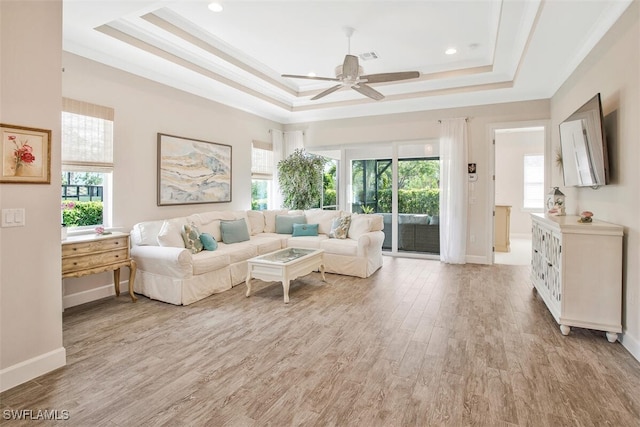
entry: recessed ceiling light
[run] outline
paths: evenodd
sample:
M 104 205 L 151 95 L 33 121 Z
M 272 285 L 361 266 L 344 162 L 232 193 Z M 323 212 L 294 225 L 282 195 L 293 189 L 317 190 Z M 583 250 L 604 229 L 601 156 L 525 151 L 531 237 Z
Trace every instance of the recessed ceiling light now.
M 208 9 L 214 12 L 220 12 L 224 9 L 223 8 L 221 4 L 216 2 L 213 2 L 208 5 Z
M 316 73 L 314 72 L 310 72 L 306 75 L 309 77 L 316 77 Z
M 448 55 L 452 55 L 457 53 L 457 49 L 455 48 L 448 48 L 447 50 L 446 48 L 445 54 Z

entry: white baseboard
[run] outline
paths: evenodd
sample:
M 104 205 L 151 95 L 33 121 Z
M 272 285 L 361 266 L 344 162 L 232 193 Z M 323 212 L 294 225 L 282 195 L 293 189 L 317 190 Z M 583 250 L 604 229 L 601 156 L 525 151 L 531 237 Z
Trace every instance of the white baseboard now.
M 631 353 L 634 358 L 640 362 L 640 341 L 627 333 L 623 333 L 619 338 L 619 340 L 624 347 Z
M 63 346 L 55 350 L 19 363 L 4 369 L 0 371 L 0 393 L 31 380 L 66 365 L 66 351 Z
M 491 264 L 490 260 L 485 256 L 480 256 L 466 255 L 465 259 L 467 263 L 474 264 Z
M 66 295 L 63 298 L 63 309 L 64 309 L 83 304 L 89 302 L 112 296 L 115 296 L 114 284 L 107 285 L 80 292 L 72 294 Z M 123 291 L 128 292 L 128 280 L 120 283 L 121 295 Z

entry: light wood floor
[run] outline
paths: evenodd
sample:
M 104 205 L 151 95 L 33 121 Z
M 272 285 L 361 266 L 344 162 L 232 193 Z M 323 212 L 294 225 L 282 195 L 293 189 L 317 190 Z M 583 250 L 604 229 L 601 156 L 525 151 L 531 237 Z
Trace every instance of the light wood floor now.
M 68 366 L 1 394 L 0 409 L 68 409 L 71 420 L 58 422 L 66 426 L 290 426 L 458 426 L 469 425 L 494 426 L 640 426 L 640 364 L 619 343 L 609 344 L 602 332 L 575 329 L 565 338 L 530 284 L 528 266 L 447 266 L 436 261 L 385 258 L 384 267 L 368 280 L 327 274 L 328 283 L 321 282 L 318 272 L 292 282 L 290 305 L 283 304 L 281 286 L 254 281 L 255 294 L 246 299 L 244 285 L 183 308 L 141 298 L 133 305 L 127 297 L 112 298 L 69 309 L 64 313 L 64 342 Z M 17 425 L 21 422 L 0 420 L 0 424 Z

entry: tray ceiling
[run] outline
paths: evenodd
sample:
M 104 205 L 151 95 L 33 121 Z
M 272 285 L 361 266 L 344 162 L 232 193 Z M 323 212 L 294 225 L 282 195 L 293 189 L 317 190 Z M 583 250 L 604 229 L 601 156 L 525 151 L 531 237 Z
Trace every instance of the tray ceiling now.
M 224 11 L 215 13 L 208 9 L 209 1 L 168 1 L 64 0 L 64 50 L 149 79 L 279 122 L 288 123 L 550 98 L 628 6 L 632 0 L 514 1 L 483 0 L 471 1 L 220 1 Z M 335 69 L 349 52 L 361 56 L 360 63 L 366 74 L 418 70 L 422 75 L 418 79 L 371 85 L 386 96 L 384 100 L 374 101 L 352 90 L 342 89 L 316 101 L 309 98 L 336 84 L 332 82 L 284 78 L 280 74 L 293 74 L 335 77 Z M 355 28 L 349 43 L 344 31 L 345 26 Z M 458 49 L 455 55 L 444 54 L 451 47 Z

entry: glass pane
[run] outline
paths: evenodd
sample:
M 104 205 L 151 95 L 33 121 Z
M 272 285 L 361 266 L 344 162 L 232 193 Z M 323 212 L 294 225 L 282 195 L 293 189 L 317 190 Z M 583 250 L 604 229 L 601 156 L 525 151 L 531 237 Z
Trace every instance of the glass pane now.
M 398 251 L 439 254 L 439 221 L 439 160 L 435 158 L 423 158 L 419 159 L 398 159 Z
M 251 210 L 268 210 L 269 190 L 271 185 L 271 180 L 252 180 L 252 191 Z
M 62 176 L 61 199 L 61 213 L 62 223 L 69 227 L 77 227 L 101 225 L 104 223 L 104 184 L 106 181 L 106 177 L 104 173 L 90 172 L 63 171 Z

